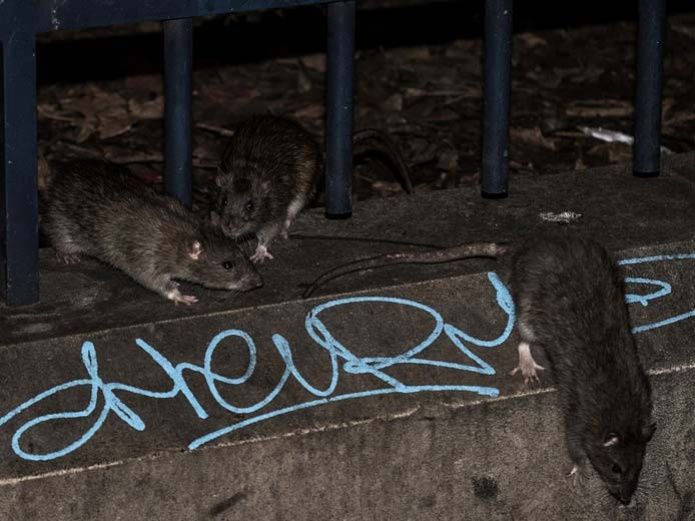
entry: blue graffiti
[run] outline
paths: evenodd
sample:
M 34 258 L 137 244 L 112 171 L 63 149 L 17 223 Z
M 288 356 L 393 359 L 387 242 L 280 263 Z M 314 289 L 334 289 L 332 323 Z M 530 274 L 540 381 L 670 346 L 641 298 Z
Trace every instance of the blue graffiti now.
M 33 461 L 47 461 L 66 456 L 86 444 L 100 429 L 112 412 L 135 431 L 144 431 L 147 425 L 137 412 L 123 402 L 122 396 L 127 394 L 156 399 L 171 399 L 182 395 L 200 419 L 205 420 L 210 416 L 188 385 L 184 376 L 187 372 L 200 374 L 216 404 L 229 412 L 250 417 L 209 433 L 190 442 L 189 448 L 194 449 L 245 427 L 279 416 L 331 403 L 389 394 L 410 394 L 424 392 L 467 392 L 490 397 L 499 396 L 497 387 L 473 385 L 414 385 L 405 383 L 389 373 L 389 369 L 405 364 L 443 368 L 487 376 L 496 375 L 493 367 L 469 349 L 466 344 L 484 348 L 499 347 L 509 338 L 515 324 L 515 310 L 509 291 L 495 273 L 489 273 L 488 278 L 495 291 L 497 307 L 506 315 L 506 325 L 498 336 L 489 340 L 477 338 L 445 322 L 440 313 L 428 306 L 408 299 L 377 296 L 350 297 L 330 301 L 314 307 L 305 317 L 305 329 L 310 338 L 327 353 L 331 369 L 331 381 L 323 388 L 317 388 L 304 377 L 294 362 L 290 344 L 282 335 L 272 334 L 272 343 L 284 363 L 284 370 L 274 388 L 263 398 L 252 404 L 244 406 L 232 403 L 220 393 L 220 386 L 239 386 L 247 383 L 256 371 L 258 351 L 253 339 L 244 331 L 236 329 L 225 330 L 213 337 L 205 351 L 202 366 L 184 362 L 175 366 L 155 348 L 140 338 L 134 342 L 159 366 L 171 382 L 171 388 L 164 391 L 151 390 L 116 382 L 107 383 L 100 376 L 96 348 L 92 342 L 83 342 L 81 355 L 87 378 L 70 381 L 47 390 L 16 407 L 0 418 L 0 428 L 44 400 L 69 390 L 82 387 L 89 390 L 90 400 L 83 409 L 46 414 L 27 421 L 14 432 L 11 441 L 12 450 L 21 458 Z M 360 357 L 333 336 L 320 317 L 326 310 L 364 303 L 392 304 L 425 313 L 433 320 L 433 328 L 424 340 L 395 356 Z M 59 450 L 45 453 L 28 452 L 21 447 L 22 436 L 34 427 L 48 422 L 90 418 L 96 414 L 95 422 L 73 441 Z M 238 339 L 247 351 L 249 361 L 243 373 L 235 377 L 221 375 L 214 370 L 214 357 L 223 340 L 231 338 Z M 627 293 L 626 302 L 647 305 L 672 293 L 671 285 L 660 280 L 627 277 L 626 284 L 648 286 L 652 292 L 643 294 Z M 312 398 L 304 402 L 264 412 L 279 396 L 292 377 Z M 426 358 L 425 351 L 444 335 L 466 359 L 467 364 Z M 341 375 L 368 375 L 379 381 L 380 387 L 359 392 L 337 393 Z M 622 266 L 670 260 L 695 259 L 695 253 L 635 258 L 621 261 Z M 695 310 L 632 328 L 635 333 L 658 328 L 695 316 Z
M 625 300 L 629 303 L 638 302 L 647 307 L 649 301 L 654 300 L 669 295 L 672 290 L 671 285 L 665 282 L 657 280 L 640 278 L 625 278 L 626 283 L 635 283 L 648 284 L 660 287 L 658 291 L 644 296 L 627 294 Z M 680 260 L 695 260 L 695 253 L 685 253 L 683 254 L 673 254 L 649 256 L 624 259 L 618 262 L 619 265 L 628 266 L 650 263 Z M 633 327 L 632 332 L 636 334 L 674 324 L 681 321 L 695 317 L 695 308 L 683 313 L 658 321 L 648 324 Z

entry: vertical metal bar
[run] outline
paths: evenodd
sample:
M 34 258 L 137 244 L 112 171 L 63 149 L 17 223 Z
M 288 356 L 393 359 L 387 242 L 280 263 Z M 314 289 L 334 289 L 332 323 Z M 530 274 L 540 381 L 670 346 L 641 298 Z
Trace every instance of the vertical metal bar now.
M 512 0 L 485 0 L 484 69 L 484 100 L 482 146 L 482 167 L 481 172 L 482 196 L 488 198 L 502 198 L 508 195 L 508 161 L 510 94 L 512 29 Z
M 635 137 L 633 149 L 633 174 L 638 177 L 654 177 L 659 175 L 660 171 L 661 124 L 662 104 L 663 54 L 663 46 L 665 30 L 665 0 L 639 0 L 637 51 L 636 89 L 635 106 Z
M 37 158 L 36 84 L 35 32 L 34 2 L 8 2 L 0 14 L 0 37 L 4 38 L 0 54 L 2 77 L 0 84 L 1 142 L 0 152 L 1 178 L 0 188 L 2 255 L 2 284 L 7 305 L 23 305 L 37 302 L 39 296 Z
M 354 57 L 355 0 L 330 3 L 327 8 L 327 80 L 326 151 L 326 216 L 333 219 L 348 218 L 352 213 L 352 154 L 353 108 Z
M 165 172 L 164 181 L 166 193 L 178 199 L 186 206 L 190 208 L 192 201 L 192 146 L 191 142 L 192 122 L 192 40 L 193 28 L 192 19 L 163 21 L 164 34 L 165 130 Z

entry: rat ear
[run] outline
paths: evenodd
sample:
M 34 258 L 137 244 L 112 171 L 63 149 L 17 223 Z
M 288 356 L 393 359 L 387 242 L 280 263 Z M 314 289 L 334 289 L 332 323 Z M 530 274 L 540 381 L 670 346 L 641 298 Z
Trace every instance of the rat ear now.
M 217 174 L 214 179 L 215 185 L 219 188 L 221 188 L 224 183 L 223 184 L 224 179 L 223 174 L 220 168 L 218 166 Z
M 616 433 L 612 432 L 608 434 L 607 434 L 604 440 L 603 446 L 606 447 L 610 447 L 615 445 L 619 443 L 620 441 L 620 436 Z
M 202 243 L 196 239 L 189 243 L 187 254 L 193 260 L 199 260 L 200 257 L 203 251 Z
M 269 180 L 266 180 L 261 183 L 261 188 L 262 192 L 266 193 L 266 194 L 270 192 L 272 184 L 273 183 Z
M 655 431 L 657 426 L 655 421 L 651 421 L 647 426 L 643 427 L 642 432 L 643 439 L 646 441 L 650 441 Z
M 215 226 L 219 226 L 220 222 L 220 215 L 214 210 L 210 212 L 210 220 L 211 224 Z

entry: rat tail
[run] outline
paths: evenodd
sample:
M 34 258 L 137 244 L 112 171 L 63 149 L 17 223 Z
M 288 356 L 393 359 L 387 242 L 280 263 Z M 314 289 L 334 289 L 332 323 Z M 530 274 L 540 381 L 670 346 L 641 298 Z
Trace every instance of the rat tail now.
M 484 257 L 496 258 L 508 252 L 510 247 L 504 244 L 490 242 L 477 242 L 464 244 L 448 248 L 443 248 L 432 251 L 391 253 L 358 260 L 341 265 L 319 276 L 305 291 L 301 297 L 306 298 L 310 297 L 317 288 L 331 280 L 352 273 L 387 266 L 401 264 L 433 264 L 450 262 L 467 258 Z
M 410 172 L 400 150 L 386 133 L 378 129 L 372 128 L 368 128 L 353 133 L 353 145 L 355 150 L 354 155 L 356 156 L 369 153 L 376 154 L 386 160 L 388 164 L 395 173 L 398 181 L 408 194 L 412 194 L 414 190 L 410 177 Z
M 53 173 L 51 170 L 48 162 L 41 151 L 39 151 L 39 156 L 37 161 L 38 179 L 37 178 L 38 189 L 41 194 L 45 194 L 47 191 L 53 179 Z

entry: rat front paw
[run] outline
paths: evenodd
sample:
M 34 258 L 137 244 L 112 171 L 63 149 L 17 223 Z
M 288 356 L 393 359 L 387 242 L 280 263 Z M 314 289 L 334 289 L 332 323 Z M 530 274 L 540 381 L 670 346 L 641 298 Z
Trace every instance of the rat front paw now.
M 519 357 L 519 363 L 509 374 L 513 376 L 520 371 L 524 379 L 524 383 L 528 385 L 534 382 L 541 383 L 537 373 L 538 370 L 544 370 L 544 367 L 536 363 L 532 356 L 529 343 L 521 342 L 518 347 Z
M 259 244 L 256 249 L 255 253 L 249 259 L 254 263 L 263 263 L 266 258 L 271 260 L 274 258 L 270 252 L 269 252 L 265 246 Z

